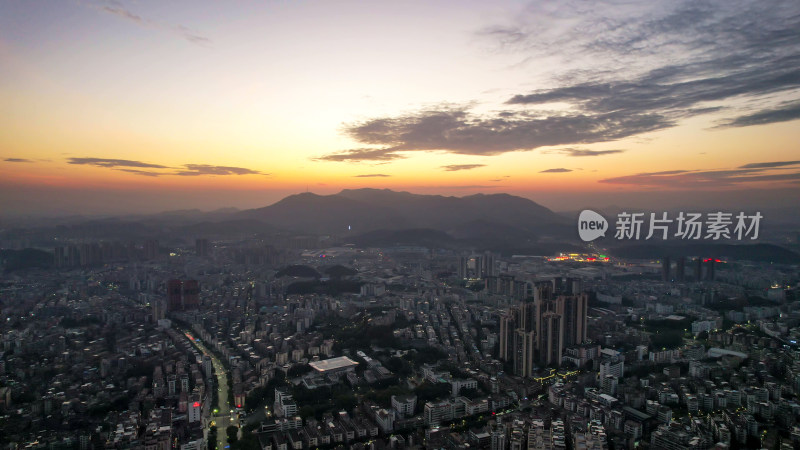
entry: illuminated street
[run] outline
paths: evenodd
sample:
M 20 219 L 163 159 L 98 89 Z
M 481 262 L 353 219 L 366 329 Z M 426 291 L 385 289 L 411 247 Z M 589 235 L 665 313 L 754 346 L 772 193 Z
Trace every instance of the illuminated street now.
M 228 393 L 227 371 L 221 361 L 203 345 L 200 341 L 195 339 L 190 333 L 184 333 L 203 354 L 210 357 L 213 365 L 218 391 L 218 407 L 216 414 L 212 410 L 212 417 L 208 427 L 213 422 L 217 428 L 217 449 L 223 449 L 228 445 L 226 441 L 227 438 L 226 429 L 231 423 L 230 418 L 231 405 L 229 404 Z

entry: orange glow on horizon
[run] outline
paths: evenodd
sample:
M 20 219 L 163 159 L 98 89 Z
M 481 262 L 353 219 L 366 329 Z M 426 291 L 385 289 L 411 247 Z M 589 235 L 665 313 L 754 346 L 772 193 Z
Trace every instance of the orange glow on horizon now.
M 200 208 L 260 206 L 292 193 L 334 194 L 344 189 L 372 188 L 445 195 L 507 193 L 531 198 L 548 197 L 551 206 L 580 205 L 589 196 L 611 204 L 628 193 L 643 199 L 666 192 L 690 203 L 702 193 L 715 205 L 719 191 L 751 191 L 770 201 L 760 190 L 799 191 L 797 91 L 789 76 L 796 69 L 787 63 L 798 50 L 791 40 L 763 41 L 797 28 L 767 5 L 751 4 L 760 15 L 754 33 L 709 33 L 744 18 L 741 8 L 721 3 L 704 28 L 653 30 L 636 24 L 673 18 L 685 5 L 662 2 L 587 9 L 568 3 L 520 6 L 517 2 L 451 4 L 416 2 L 401 6 L 388 2 L 330 4 L 326 2 L 248 3 L 236 8 L 203 0 L 190 10 L 180 3 L 121 1 L 115 10 L 77 1 L 44 6 L 35 2 L 0 2 L 0 187 L 0 215 L 36 209 L 78 211 L 129 208 L 159 210 L 187 204 Z M 719 55 L 718 74 L 706 70 L 708 55 Z M 524 29 L 508 43 L 502 34 L 484 31 Z M 631 39 L 620 40 L 618 23 L 629 23 Z M 746 64 L 725 63 L 734 54 Z M 695 82 L 705 84 L 702 94 L 695 93 Z

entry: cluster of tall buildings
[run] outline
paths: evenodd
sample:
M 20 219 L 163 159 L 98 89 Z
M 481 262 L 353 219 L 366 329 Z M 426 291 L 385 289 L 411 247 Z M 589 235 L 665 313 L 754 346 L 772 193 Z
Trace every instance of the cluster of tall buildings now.
M 198 280 L 188 280 L 172 279 L 166 282 L 166 288 L 167 294 L 166 301 L 159 299 L 153 301 L 152 308 L 153 320 L 156 321 L 166 318 L 167 311 L 181 311 L 198 308 L 200 304 L 200 286 Z
M 146 240 L 142 245 L 138 245 L 134 242 L 123 243 L 118 241 L 112 242 L 107 241 L 99 242 L 92 242 L 55 247 L 53 264 L 57 268 L 71 268 L 92 266 L 115 261 L 144 260 L 154 260 L 160 256 L 160 248 L 157 240 Z
M 172 279 L 167 282 L 167 290 L 168 306 L 170 311 L 175 311 L 198 308 L 199 304 L 200 287 L 198 280 L 186 280 Z
M 500 320 L 500 340 L 499 358 L 504 361 L 512 362 L 514 375 L 523 377 L 532 376 L 537 368 L 548 366 L 560 366 L 565 348 L 583 343 L 587 335 L 588 294 L 581 292 L 581 283 L 577 280 L 557 278 L 550 282 L 535 283 L 532 298 L 528 298 L 511 307 Z
M 698 257 L 691 261 L 693 269 L 693 278 L 696 283 L 703 280 L 712 281 L 715 279 L 715 263 L 720 261 L 713 258 L 702 258 Z M 686 281 L 686 257 L 680 257 L 676 259 L 674 277 L 672 271 L 672 263 L 670 257 L 664 257 L 661 259 L 662 269 L 662 281 L 669 281 L 674 280 L 680 282 Z
M 527 281 L 516 279 L 515 275 L 505 274 L 501 274 L 497 276 L 489 276 L 485 277 L 485 285 L 486 293 L 496 295 L 502 295 L 507 296 L 515 300 L 521 300 L 533 294 L 529 288 L 530 286 Z
M 161 247 L 157 239 L 149 239 L 142 242 L 101 241 L 67 245 L 54 248 L 54 258 L 53 263 L 56 268 L 67 268 L 88 267 L 111 262 L 136 260 L 141 261 L 147 261 L 156 260 L 166 255 L 165 251 Z M 208 239 L 197 239 L 195 245 L 195 252 L 198 257 L 207 257 L 212 254 L 213 246 Z
M 478 279 L 496 276 L 496 267 L 495 256 L 490 252 L 486 252 L 481 255 L 463 256 L 459 259 L 458 272 L 458 277 L 462 279 Z

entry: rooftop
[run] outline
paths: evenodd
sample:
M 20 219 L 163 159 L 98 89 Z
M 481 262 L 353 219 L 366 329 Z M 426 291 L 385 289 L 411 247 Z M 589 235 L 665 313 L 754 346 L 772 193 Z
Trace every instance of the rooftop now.
M 359 364 L 352 360 L 347 357 L 342 356 L 342 357 L 331 358 L 326 360 L 316 361 L 308 364 L 315 370 L 319 372 L 325 372 L 349 367 L 353 367 Z
M 631 416 L 637 420 L 642 421 L 648 420 L 653 417 L 641 411 L 635 409 L 628 406 L 623 407 L 623 411 Z

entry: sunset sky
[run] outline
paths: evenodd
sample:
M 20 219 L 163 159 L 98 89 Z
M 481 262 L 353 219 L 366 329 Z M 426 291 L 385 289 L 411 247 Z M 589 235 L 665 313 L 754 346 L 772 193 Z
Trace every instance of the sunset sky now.
M 451 195 L 506 192 L 530 198 L 558 211 L 618 199 L 641 204 L 670 193 L 676 198 L 742 201 L 799 196 L 800 174 L 800 1 L 639 2 L 333 1 L 205 2 L 193 1 L 10 1 L 0 2 L 0 216 L 9 214 L 139 212 L 189 208 L 260 207 L 296 192 L 336 193 L 344 188 L 372 187 Z

